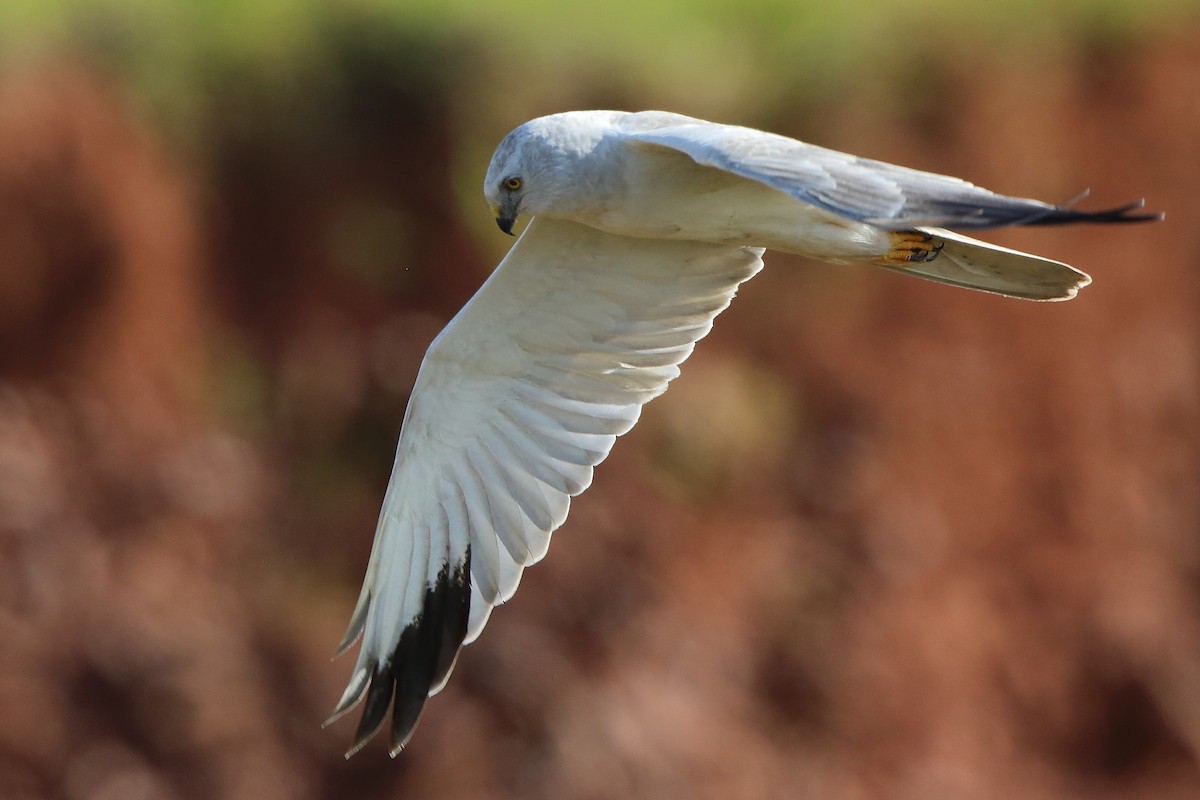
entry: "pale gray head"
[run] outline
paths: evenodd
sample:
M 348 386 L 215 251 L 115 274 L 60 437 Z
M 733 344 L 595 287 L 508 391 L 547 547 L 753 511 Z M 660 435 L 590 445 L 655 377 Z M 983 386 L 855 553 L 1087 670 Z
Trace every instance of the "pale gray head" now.
M 609 128 L 612 112 L 583 111 L 563 113 L 534 119 L 516 128 L 504 138 L 494 153 L 485 178 L 484 194 L 502 231 L 509 234 L 519 214 L 566 216 L 576 206 L 570 196 L 578 193 L 580 173 Z

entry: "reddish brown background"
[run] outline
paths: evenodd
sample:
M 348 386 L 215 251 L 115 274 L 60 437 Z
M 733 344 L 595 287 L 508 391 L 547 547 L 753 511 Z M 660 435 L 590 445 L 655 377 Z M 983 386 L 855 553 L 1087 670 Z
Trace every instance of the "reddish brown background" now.
M 863 268 L 836 268 L 773 255 L 639 427 L 618 444 L 541 564 L 462 657 L 447 690 L 431 702 L 411 748 L 392 762 L 379 744 L 344 763 L 352 723 L 319 729 L 352 665 L 328 659 L 354 602 L 408 389 L 425 345 L 490 270 L 493 256 L 467 228 L 452 189 L 453 143 L 469 137 L 486 149 L 507 130 L 462 131 L 438 87 L 361 70 L 338 106 L 297 104 L 276 130 L 240 125 L 258 98 L 229 89 L 210 150 L 181 149 L 106 70 L 66 56 L 0 75 L 0 798 L 491 798 L 1178 799 L 1200 797 L 1200 55 L 1194 32 L 1081 50 L 1050 75 L 1014 61 L 986 69 L 933 60 L 937 98 L 912 90 L 880 105 L 876 85 L 739 120 L 880 158 L 964 176 L 995 189 L 1061 199 L 1090 184 L 1097 206 L 1144 195 L 1169 218 L 1156 226 L 1012 232 L 994 238 L 1081 265 L 1096 282 L 1070 305 L 1034 305 L 973 294 Z M 636 98 L 598 91 L 578 105 L 630 105 Z

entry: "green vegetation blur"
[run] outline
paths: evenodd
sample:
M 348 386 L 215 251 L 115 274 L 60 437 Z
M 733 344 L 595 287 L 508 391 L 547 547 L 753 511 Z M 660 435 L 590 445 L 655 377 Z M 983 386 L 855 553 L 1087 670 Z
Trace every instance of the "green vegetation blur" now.
M 264 119 L 287 103 L 318 103 L 338 93 L 353 59 L 369 59 L 373 68 L 433 92 L 445 91 L 465 122 L 525 119 L 529 114 L 576 105 L 572 91 L 585 87 L 599 99 L 636 99 L 648 107 L 667 107 L 688 113 L 763 116 L 784 105 L 837 91 L 850 82 L 902 77 L 913 61 L 960 57 L 983 61 L 990 55 L 1052 63 L 1083 44 L 1114 42 L 1171 30 L 1175 20 L 1200 7 L 1196 0 L 1009 0 L 964 3 L 959 0 L 858 0 L 840 3 L 787 0 L 682 0 L 591 3 L 519 0 L 496 4 L 477 0 L 317 1 L 311 0 L 92 0 L 9 0 L 0 6 L 0 64 L 10 66 L 58 52 L 78 54 L 114 70 L 177 137 L 203 139 L 205 124 L 223 93 L 250 92 L 274 102 L 255 107 Z

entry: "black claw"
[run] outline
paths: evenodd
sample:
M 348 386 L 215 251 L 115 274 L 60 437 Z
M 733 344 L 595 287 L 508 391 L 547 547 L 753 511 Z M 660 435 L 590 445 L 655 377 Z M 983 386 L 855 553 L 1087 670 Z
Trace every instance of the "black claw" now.
M 944 247 L 945 241 L 937 241 L 930 249 L 921 251 L 916 254 L 917 258 L 912 259 L 923 263 L 927 263 L 936 259 Z

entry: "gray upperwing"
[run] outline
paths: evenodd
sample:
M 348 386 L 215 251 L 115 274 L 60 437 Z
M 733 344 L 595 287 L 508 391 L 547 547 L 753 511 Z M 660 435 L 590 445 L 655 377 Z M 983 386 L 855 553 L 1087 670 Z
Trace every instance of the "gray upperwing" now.
M 1094 215 L 1060 208 L 1037 200 L 1002 196 L 957 178 L 930 173 L 847 154 L 773 134 L 737 126 L 717 124 L 661 112 L 650 112 L 626 116 L 619 125 L 630 141 L 682 151 L 698 163 L 758 181 L 800 200 L 844 217 L 889 229 L 909 229 L 920 226 L 935 226 L 953 229 L 980 229 L 1022 224 L 1086 220 Z

